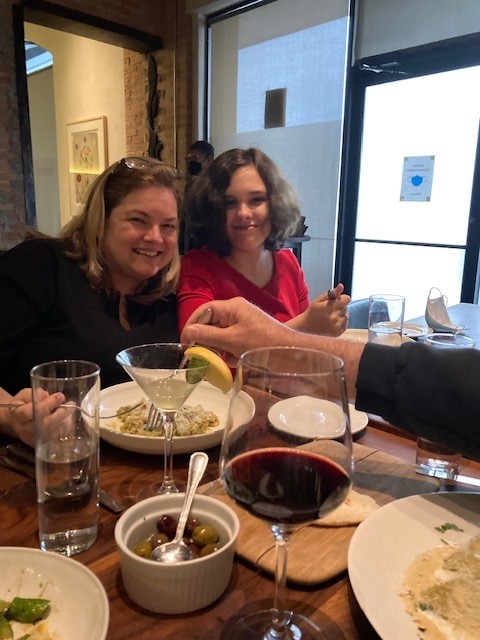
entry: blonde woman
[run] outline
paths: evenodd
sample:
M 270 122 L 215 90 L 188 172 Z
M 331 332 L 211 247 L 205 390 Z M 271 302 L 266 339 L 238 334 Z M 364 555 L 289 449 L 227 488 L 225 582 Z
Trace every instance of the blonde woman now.
M 83 212 L 65 225 L 57 238 L 36 235 L 10 250 L 0 260 L 0 297 L 3 301 L 0 317 L 0 386 L 13 395 L 30 384 L 29 371 L 35 364 L 58 359 L 82 359 L 95 361 L 101 368 L 102 386 L 109 386 L 128 379 L 115 360 L 115 354 L 126 347 L 149 342 L 178 340 L 175 293 L 179 275 L 178 234 L 178 217 L 183 191 L 182 177 L 178 169 L 149 158 L 124 158 L 105 170 L 92 185 Z

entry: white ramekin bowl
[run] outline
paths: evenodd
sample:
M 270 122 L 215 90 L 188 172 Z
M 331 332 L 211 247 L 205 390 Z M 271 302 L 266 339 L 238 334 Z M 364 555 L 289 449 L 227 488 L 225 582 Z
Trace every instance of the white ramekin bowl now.
M 221 548 L 210 555 L 174 565 L 163 564 L 135 555 L 132 550 L 138 541 L 148 538 L 156 529 L 156 520 L 165 513 L 178 518 L 184 497 L 182 493 L 155 496 L 142 501 L 127 509 L 117 522 L 115 529 L 115 540 L 120 556 L 122 578 L 127 593 L 133 602 L 151 612 L 167 614 L 177 614 L 195 611 L 209 605 L 222 595 L 230 580 L 237 536 L 239 531 L 239 520 L 232 509 L 215 498 L 198 494 L 194 497 L 191 514 L 199 519 L 202 523 L 214 526 L 220 534 Z

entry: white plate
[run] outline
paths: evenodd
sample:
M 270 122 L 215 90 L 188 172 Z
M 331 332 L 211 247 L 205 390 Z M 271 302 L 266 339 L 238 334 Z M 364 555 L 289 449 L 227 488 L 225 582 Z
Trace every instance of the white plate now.
M 425 336 L 433 331 L 427 326 L 423 326 L 418 324 L 405 322 L 403 325 L 403 335 L 409 337 L 416 338 Z
M 222 440 L 230 401 L 231 393 L 225 394 L 217 388 L 203 380 L 195 389 L 186 401 L 186 405 L 194 406 L 200 404 L 206 410 L 214 411 L 219 419 L 219 426 L 203 434 L 188 436 L 174 437 L 172 448 L 174 454 L 190 453 L 207 449 L 220 444 Z M 164 438 L 160 437 L 123 433 L 119 431 L 120 421 L 113 419 L 100 419 L 100 435 L 103 440 L 118 447 L 129 451 L 146 454 L 164 454 Z M 138 403 L 145 394 L 136 382 L 132 381 L 103 389 L 100 394 L 100 415 L 114 415 L 118 408 L 123 405 Z M 238 420 L 246 420 L 253 415 L 255 407 L 252 399 L 248 394 L 241 392 L 243 400 Z
M 368 343 L 368 329 L 346 329 L 338 338 L 344 339 L 348 339 L 358 341 L 364 343 Z M 405 331 L 402 337 L 402 342 L 409 342 L 413 341 L 412 338 L 405 334 Z
M 350 581 L 357 600 L 372 625 L 383 640 L 415 640 L 419 637 L 415 623 L 406 611 L 400 593 L 405 573 L 415 556 L 437 546 L 441 546 L 446 534 L 434 529 L 446 523 L 455 523 L 464 533 L 448 532 L 449 541 L 461 543 L 480 533 L 480 494 L 456 493 L 449 492 L 413 496 L 391 502 L 372 514 L 359 525 L 350 543 L 348 553 L 348 569 Z
M 278 429 L 302 437 L 310 438 L 314 437 L 324 439 L 340 437 L 344 433 L 345 425 L 342 412 L 338 406 L 332 402 L 308 396 L 300 396 L 279 401 L 272 406 L 268 413 L 268 420 Z M 367 427 L 368 419 L 367 414 L 356 410 L 353 405 L 349 403 L 352 435 Z M 318 418 L 320 413 L 323 424 L 322 434 L 314 433 L 311 428 L 313 423 L 312 417 Z
M 109 604 L 105 590 L 96 576 L 88 569 L 76 560 L 54 553 L 42 551 L 38 549 L 18 547 L 0 547 L 0 561 L 1 573 L 0 598 L 9 601 L 15 597 L 46 598 L 50 600 L 50 612 L 47 618 L 48 629 L 57 640 L 104 640 L 107 634 L 109 619 Z

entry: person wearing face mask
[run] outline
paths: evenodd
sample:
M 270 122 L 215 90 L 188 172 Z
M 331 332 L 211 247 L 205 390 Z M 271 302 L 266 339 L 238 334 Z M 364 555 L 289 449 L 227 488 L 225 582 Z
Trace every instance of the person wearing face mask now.
M 195 142 L 190 146 L 186 157 L 188 176 L 197 176 L 214 160 L 214 147 L 206 141 L 201 140 Z
M 202 172 L 210 165 L 214 158 L 214 146 L 202 139 L 191 144 L 186 155 L 187 175 L 185 190 L 185 199 L 189 191 Z M 179 232 L 179 250 L 182 255 L 191 247 L 190 220 L 185 208 L 182 213 Z
M 273 161 L 259 149 L 245 149 L 232 149 L 219 155 L 199 177 L 187 195 L 185 206 L 190 220 L 192 239 L 195 246 L 183 256 L 177 297 L 180 331 L 192 312 L 200 305 L 211 300 L 224 300 L 237 296 L 244 297 L 276 319 L 302 331 L 338 336 L 346 329 L 348 320 L 347 307 L 350 297 L 344 294 L 342 283 L 311 301 L 302 269 L 292 251 L 281 248 L 298 226 L 300 215 L 296 194 Z

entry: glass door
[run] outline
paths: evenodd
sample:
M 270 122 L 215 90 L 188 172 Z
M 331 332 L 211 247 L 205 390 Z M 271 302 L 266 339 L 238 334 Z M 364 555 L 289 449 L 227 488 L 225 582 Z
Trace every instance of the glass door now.
M 365 87 L 358 159 L 358 174 L 355 215 L 350 219 L 350 269 L 345 259 L 349 253 L 344 251 L 343 274 L 350 275 L 350 290 L 353 299 L 368 297 L 371 293 L 399 293 L 407 296 L 405 318 L 423 315 L 430 287 L 437 287 L 446 295 L 450 304 L 465 301 L 474 301 L 479 242 L 479 216 L 475 214 L 475 191 L 478 187 L 475 172 L 478 153 L 480 110 L 480 66 L 472 66 L 408 78 L 400 72 L 392 79 Z

